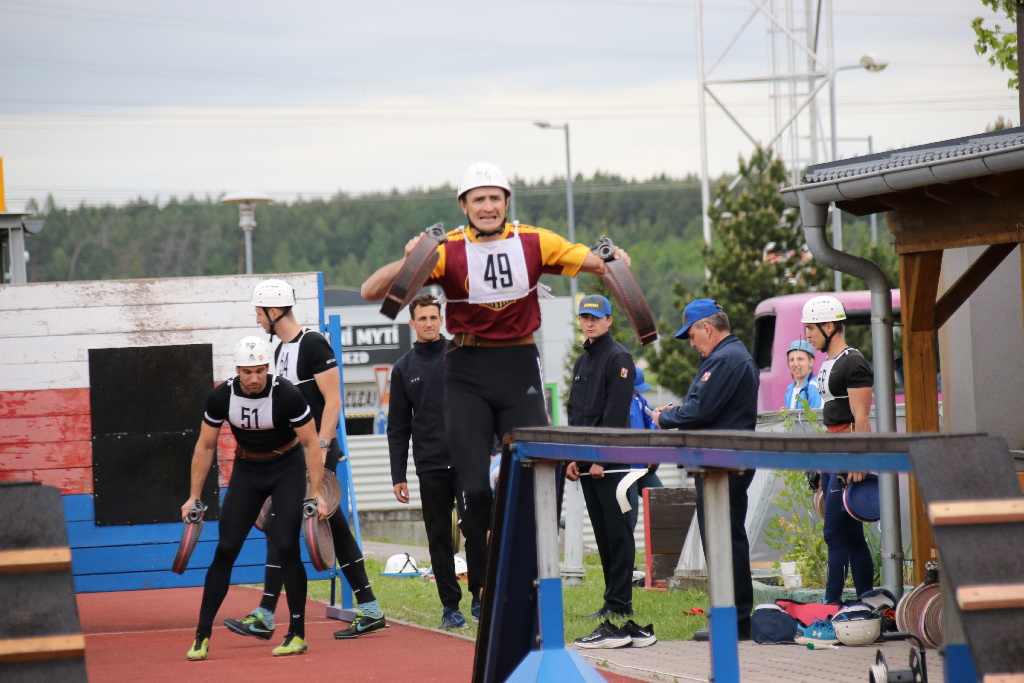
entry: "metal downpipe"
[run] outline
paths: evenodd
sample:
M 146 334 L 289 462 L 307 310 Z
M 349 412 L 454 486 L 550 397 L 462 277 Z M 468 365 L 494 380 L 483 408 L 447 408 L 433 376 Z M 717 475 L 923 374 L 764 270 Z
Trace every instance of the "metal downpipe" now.
M 875 405 L 877 430 L 882 433 L 896 432 L 894 370 L 892 337 L 893 319 L 891 292 L 887 278 L 879 266 L 871 261 L 834 249 L 825 236 L 827 206 L 814 204 L 798 193 L 806 243 L 814 258 L 829 268 L 858 277 L 866 283 L 871 293 L 871 322 L 873 353 L 875 364 Z M 879 488 L 881 515 L 880 525 L 883 586 L 899 598 L 903 591 L 903 550 L 900 523 L 900 500 L 897 473 L 879 473 Z

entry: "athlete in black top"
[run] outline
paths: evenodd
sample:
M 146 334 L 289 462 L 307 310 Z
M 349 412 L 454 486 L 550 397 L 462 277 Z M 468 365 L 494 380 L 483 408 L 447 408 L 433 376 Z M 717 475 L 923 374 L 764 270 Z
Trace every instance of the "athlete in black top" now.
M 310 469 L 310 496 L 316 498 L 320 519 L 326 517 L 326 506 L 320 498 L 322 475 L 311 412 L 301 394 L 288 380 L 268 374 L 270 355 L 267 343 L 255 337 L 247 337 L 235 349 L 235 362 L 238 375 L 216 387 L 210 394 L 192 461 L 190 496 L 182 507 L 183 520 L 199 496 L 215 455 L 221 426 L 227 421 L 238 445 L 231 476 L 219 518 L 219 538 L 213 561 L 207 572 L 195 641 L 187 656 L 191 660 L 206 659 L 213 621 L 228 589 L 232 567 L 267 496 L 273 496 L 278 506 L 277 523 L 281 532 L 267 540 L 279 552 L 283 581 L 287 589 L 290 617 L 289 631 L 282 645 L 273 650 L 274 656 L 305 653 L 304 614 L 306 591 L 306 576 L 299 552 L 299 533 L 306 487 L 306 468 Z
M 572 385 L 567 406 L 568 424 L 572 426 L 628 428 L 635 373 L 634 359 L 623 345 L 613 339 L 609 331 L 612 323 L 611 308 L 607 298 L 596 294 L 583 297 L 580 302 L 579 321 L 587 340 L 584 344 L 584 351 L 574 364 Z M 604 601 L 595 618 L 615 617 L 632 614 L 632 576 L 635 552 L 635 543 L 628 515 L 622 512 L 616 498 L 616 489 L 625 473 L 606 474 L 605 469 L 629 469 L 627 465 L 570 462 L 565 475 L 570 480 L 579 479 L 600 554 L 605 583 Z
M 873 373 L 862 353 L 846 344 L 844 333 L 845 309 L 837 299 L 827 295 L 814 298 L 805 303 L 802 313 L 806 337 L 816 350 L 826 353 L 827 359 L 818 371 L 817 386 L 823 402 L 823 421 L 828 432 L 871 432 L 869 419 L 873 380 Z M 873 559 L 865 538 L 863 523 L 850 515 L 842 502 L 847 481 L 858 482 L 864 479 L 866 472 L 822 472 L 819 485 L 824 493 L 825 508 L 823 534 L 828 550 L 828 563 L 825 602 L 841 603 L 848 567 L 858 596 L 872 589 L 874 567 Z
M 341 375 L 332 347 L 322 334 L 304 328 L 298 324 L 291 309 L 295 302 L 294 291 L 288 283 L 280 280 L 265 280 L 255 287 L 252 301 L 256 308 L 257 321 L 265 331 L 282 339 L 274 354 L 277 373 L 297 386 L 309 405 L 318 433 L 322 466 L 334 473 L 341 456 L 341 450 L 336 437 L 338 422 L 342 405 L 340 389 Z M 378 605 L 365 570 L 364 558 L 343 513 L 339 511 L 329 518 L 336 556 L 343 574 L 351 587 L 361 612 L 350 628 L 334 633 L 339 640 L 355 637 L 385 628 L 386 622 Z M 264 590 L 261 606 L 242 620 L 226 619 L 224 623 L 233 632 L 267 639 L 273 631 L 273 614 L 279 599 L 282 583 L 279 559 L 273 551 L 273 544 L 268 543 Z M 264 530 L 268 538 L 278 532 L 274 512 L 277 500 L 265 521 Z

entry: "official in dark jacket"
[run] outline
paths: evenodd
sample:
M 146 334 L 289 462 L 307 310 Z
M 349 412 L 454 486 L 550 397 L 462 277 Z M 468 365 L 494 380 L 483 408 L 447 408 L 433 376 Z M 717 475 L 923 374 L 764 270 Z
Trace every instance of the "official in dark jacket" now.
M 675 336 L 681 339 L 689 339 L 690 346 L 699 350 L 703 360 L 682 405 L 654 412 L 654 420 L 661 429 L 708 430 L 754 430 L 756 425 L 756 411 L 759 376 L 758 369 L 744 345 L 731 331 L 727 314 L 717 303 L 709 299 L 697 299 L 685 306 L 683 326 Z M 729 487 L 734 589 L 739 638 L 750 638 L 750 615 L 753 605 L 753 592 L 750 570 L 749 547 L 745 526 L 748 499 L 747 490 L 754 476 L 754 470 L 750 469 L 729 477 Z M 706 549 L 703 498 L 703 479 L 696 479 L 698 521 L 702 542 Z M 695 640 L 707 640 L 707 633 L 706 629 L 695 633 Z
M 467 623 L 459 608 L 462 592 L 455 573 L 452 531 L 452 511 L 457 499 L 461 501 L 461 487 L 449 453 L 444 428 L 443 380 L 444 358 L 449 342 L 440 333 L 443 322 L 439 302 L 430 295 L 420 295 L 410 302 L 410 326 L 417 336 L 413 348 L 398 360 L 392 370 L 389 414 L 387 431 L 394 493 L 399 502 L 409 504 L 407 476 L 409 442 L 411 436 L 414 465 L 419 480 L 423 520 L 427 531 L 429 552 L 438 592 L 443 608 L 441 629 L 465 628 Z
M 613 339 L 609 331 L 612 323 L 611 307 L 607 298 L 596 294 L 582 297 L 579 308 L 579 322 L 587 339 L 583 352 L 573 367 L 573 380 L 567 407 L 569 426 L 628 428 L 635 372 L 633 358 L 623 345 Z M 621 511 L 615 495 L 617 485 L 625 474 L 605 474 L 605 469 L 628 469 L 629 465 L 617 465 L 580 462 L 572 462 L 567 466 L 566 477 L 571 480 L 579 479 L 596 538 L 606 585 L 603 606 L 592 617 L 601 619 L 633 614 L 631 596 L 635 543 L 627 515 Z

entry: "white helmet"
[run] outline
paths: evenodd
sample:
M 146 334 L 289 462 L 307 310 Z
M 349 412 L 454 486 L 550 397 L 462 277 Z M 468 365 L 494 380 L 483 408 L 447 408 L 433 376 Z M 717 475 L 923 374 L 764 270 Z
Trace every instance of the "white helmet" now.
M 382 575 L 390 577 L 418 577 L 420 573 L 415 559 L 407 553 L 401 553 L 390 556 L 387 560 Z
M 839 300 L 831 296 L 823 295 L 808 300 L 804 305 L 802 310 L 801 319 L 801 323 L 820 323 L 841 321 L 846 319 L 845 309 Z
M 851 646 L 864 645 L 870 645 L 877 640 L 881 632 L 881 618 L 867 618 L 865 619 L 833 619 L 832 624 L 837 637 L 843 644 Z
M 295 298 L 294 289 L 285 281 L 274 279 L 268 279 L 257 284 L 252 293 L 252 305 L 270 308 L 283 308 L 295 306 Z
M 466 560 L 459 556 L 455 554 L 454 561 L 454 567 L 456 576 L 468 573 L 468 566 Z
M 503 172 L 495 164 L 488 162 L 476 162 L 468 167 L 464 173 L 457 190 L 457 198 L 461 199 L 469 190 L 481 187 L 498 187 L 504 190 L 507 196 L 511 194 L 510 184 Z
M 268 364 L 271 362 L 272 355 L 270 349 L 269 344 L 261 338 L 254 336 L 249 336 L 242 339 L 236 346 L 234 352 L 235 366 L 246 367 Z

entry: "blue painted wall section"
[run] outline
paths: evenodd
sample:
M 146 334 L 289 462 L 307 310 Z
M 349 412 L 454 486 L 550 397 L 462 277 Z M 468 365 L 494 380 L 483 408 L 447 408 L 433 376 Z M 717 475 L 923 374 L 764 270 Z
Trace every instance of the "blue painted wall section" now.
M 95 523 L 93 500 L 90 494 L 62 496 L 76 593 L 101 592 L 202 586 L 219 537 L 219 522 L 211 521 L 206 523 L 185 573 L 181 575 L 169 571 L 182 533 L 183 524 L 174 523 L 97 527 Z M 232 573 L 232 584 L 263 583 L 266 547 L 266 535 L 254 528 L 249 535 Z M 330 579 L 336 571 L 317 572 L 310 566 L 308 555 L 303 546 L 302 553 L 309 579 Z M 221 489 L 222 501 L 225 490 Z

